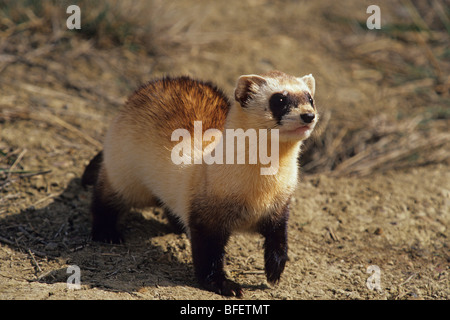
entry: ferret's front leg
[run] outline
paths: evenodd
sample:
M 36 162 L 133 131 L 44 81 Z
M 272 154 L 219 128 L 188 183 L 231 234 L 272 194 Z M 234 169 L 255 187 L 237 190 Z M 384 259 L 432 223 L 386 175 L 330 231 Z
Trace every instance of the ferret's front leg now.
M 241 297 L 243 293 L 241 286 L 227 278 L 224 271 L 224 263 L 225 247 L 228 241 L 230 235 L 228 231 L 215 229 L 205 225 L 200 221 L 193 219 L 190 223 L 191 244 L 195 274 L 200 284 L 206 289 L 225 296 L 234 296 Z
M 288 259 L 288 247 L 287 224 L 289 216 L 289 201 L 278 214 L 276 213 L 262 222 L 260 226 L 260 232 L 265 238 L 264 251 L 265 267 L 265 271 L 268 282 L 272 284 L 275 284 L 279 282 L 281 275 L 284 270 L 286 262 Z

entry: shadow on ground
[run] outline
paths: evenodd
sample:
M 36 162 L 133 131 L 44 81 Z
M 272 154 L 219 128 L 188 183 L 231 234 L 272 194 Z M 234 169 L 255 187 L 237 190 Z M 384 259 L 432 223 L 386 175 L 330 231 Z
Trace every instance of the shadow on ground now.
M 173 232 L 162 212 L 156 209 L 144 216 L 139 212 L 131 212 L 120 221 L 125 240 L 124 244 L 116 245 L 93 242 L 90 238 L 89 191 L 81 188 L 79 177 L 71 180 L 67 187 L 51 204 L 38 209 L 30 207 L 17 214 L 0 219 L 1 241 L 19 252 L 27 253 L 35 269 L 36 279 L 30 280 L 51 284 L 59 282 L 66 282 L 71 273 L 67 273 L 68 264 L 79 266 L 81 271 L 81 284 L 108 290 L 129 292 L 136 291 L 145 286 L 172 286 L 181 285 L 196 286 L 189 255 L 189 242 L 185 234 L 177 235 L 179 241 L 160 246 L 153 240 Z M 42 271 L 40 265 L 46 262 L 60 262 L 64 267 L 46 272 Z

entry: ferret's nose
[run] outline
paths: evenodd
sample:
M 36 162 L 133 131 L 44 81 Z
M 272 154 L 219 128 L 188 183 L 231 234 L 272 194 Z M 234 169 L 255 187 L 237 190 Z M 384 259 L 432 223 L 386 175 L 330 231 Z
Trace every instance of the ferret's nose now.
M 305 114 L 301 114 L 300 117 L 305 123 L 310 123 L 314 120 L 315 116 L 315 114 L 313 113 L 303 113 Z

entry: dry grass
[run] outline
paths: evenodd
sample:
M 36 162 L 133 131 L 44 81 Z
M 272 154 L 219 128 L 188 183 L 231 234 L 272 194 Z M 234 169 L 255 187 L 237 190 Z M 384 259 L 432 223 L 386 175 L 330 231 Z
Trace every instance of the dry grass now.
M 450 133 L 445 132 L 445 128 L 432 127 L 428 130 L 422 129 L 426 120 L 421 116 L 399 122 L 387 121 L 384 116 L 372 119 L 364 130 L 349 135 L 346 128 L 342 129 L 326 150 L 326 155 L 305 165 L 305 170 L 312 170 L 316 166 L 322 169 L 335 167 L 331 170 L 333 175 L 342 175 L 357 174 L 362 176 L 377 172 L 420 165 L 424 165 L 448 161 L 450 155 L 448 147 L 450 140 Z M 446 126 L 445 121 L 440 124 Z M 344 142 L 345 138 L 349 139 Z M 340 155 L 341 159 L 337 159 Z
M 356 174 L 361 176 L 392 169 L 447 162 L 450 160 L 450 134 L 448 130 L 450 123 L 450 29 L 449 18 L 450 8 L 442 1 L 433 1 L 431 5 L 424 2 L 405 0 L 393 11 L 401 16 L 396 22 L 384 25 L 377 35 L 362 42 L 359 35 L 341 40 L 339 48 L 332 48 L 344 59 L 351 60 L 360 65 L 353 70 L 353 79 L 373 81 L 375 90 L 385 89 L 374 94 L 375 98 L 371 103 L 373 116 L 368 119 L 354 119 L 345 126 L 335 126 L 329 120 L 330 114 L 325 115 L 324 124 L 321 129 L 323 133 L 315 144 L 314 151 L 307 155 L 304 166 L 306 172 L 330 172 L 334 175 L 343 175 Z M 349 19 L 338 13 L 330 14 L 326 17 L 334 21 L 341 20 L 353 30 L 365 26 L 365 19 Z

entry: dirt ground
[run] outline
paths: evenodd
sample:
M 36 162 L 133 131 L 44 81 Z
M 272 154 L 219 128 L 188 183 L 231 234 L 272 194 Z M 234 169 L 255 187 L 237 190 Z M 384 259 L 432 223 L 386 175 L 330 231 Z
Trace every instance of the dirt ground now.
M 302 154 L 302 172 L 298 189 L 294 195 L 289 226 L 289 260 L 279 285 L 272 287 L 267 284 L 264 273 L 262 236 L 249 234 L 233 236 L 227 248 L 226 269 L 230 277 L 244 286 L 244 299 L 449 299 L 450 247 L 450 133 L 450 50 L 450 8 L 442 1 L 432 1 L 424 7 L 417 1 L 380 1 L 382 30 L 368 30 L 366 24 L 368 2 L 360 1 L 234 1 L 185 1 L 180 2 L 156 1 L 106 1 L 93 8 L 80 0 L 82 31 L 68 30 L 66 26 L 66 6 L 59 2 L 36 9 L 10 3 L 2 6 L 0 29 L 0 299 L 224 299 L 219 295 L 202 290 L 194 279 L 189 240 L 185 234 L 173 234 L 160 208 L 131 213 L 121 221 L 126 243 L 119 245 L 100 244 L 90 241 L 89 191 L 80 187 L 80 177 L 85 166 L 101 147 L 101 142 L 110 121 L 131 92 L 140 84 L 164 74 L 177 75 L 185 74 L 214 82 L 232 97 L 235 81 L 242 74 L 260 73 L 275 69 L 300 76 L 311 73 L 316 77 L 316 101 L 321 114 L 320 126 Z M 81 289 L 69 289 L 67 267 L 77 265 L 81 272 Z M 367 270 L 371 266 L 379 267 L 380 289 L 368 289 L 375 275 Z M 104 13 L 97 26 L 90 23 Z M 16 18 L 14 10 L 24 13 Z

